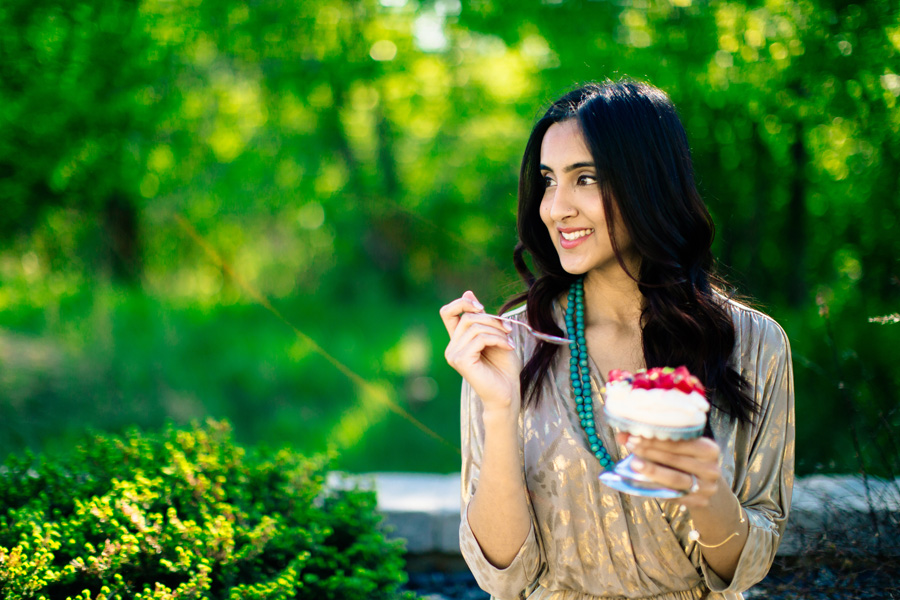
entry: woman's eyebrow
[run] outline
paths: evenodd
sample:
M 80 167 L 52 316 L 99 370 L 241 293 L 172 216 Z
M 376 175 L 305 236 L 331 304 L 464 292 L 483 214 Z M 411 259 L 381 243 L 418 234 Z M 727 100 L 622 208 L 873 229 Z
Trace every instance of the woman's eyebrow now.
M 586 168 L 584 167 L 594 168 L 595 164 L 592 162 L 579 162 L 567 166 L 563 168 L 563 173 L 568 173 L 580 168 Z M 540 170 L 545 171 L 553 172 L 553 169 L 543 164 L 540 165 Z

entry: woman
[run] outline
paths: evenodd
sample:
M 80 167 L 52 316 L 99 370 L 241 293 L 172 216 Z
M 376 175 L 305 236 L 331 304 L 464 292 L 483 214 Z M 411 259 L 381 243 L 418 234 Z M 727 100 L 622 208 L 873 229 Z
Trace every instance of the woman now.
M 793 480 L 793 389 L 789 345 L 781 328 L 768 317 L 725 297 L 714 284 L 710 251 L 714 226 L 695 186 L 686 134 L 667 95 L 647 84 L 625 81 L 586 85 L 557 100 L 535 126 L 526 147 L 520 174 L 516 265 L 529 290 L 506 305 L 526 304 L 507 314 L 544 332 L 577 339 L 569 348 L 537 342 L 523 331 L 488 316 L 471 291 L 440 310 L 451 339 L 444 355 L 462 377 L 463 506 L 460 539 L 462 552 L 482 588 L 498 598 L 563 599 L 616 598 L 735 598 L 767 574 L 786 523 Z M 690 441 L 650 440 L 612 432 L 602 413 L 602 390 L 608 370 L 686 365 L 705 385 L 712 405 L 706 437 Z M 632 451 L 642 473 L 660 484 L 686 492 L 675 501 L 664 501 L 621 494 L 597 481 L 600 472 Z M 577 415 L 573 390 L 582 384 L 592 389 L 595 405 L 591 415 Z M 569 362 L 573 352 L 588 355 L 584 374 Z M 531 254 L 537 274 L 533 276 L 524 262 L 524 252 Z

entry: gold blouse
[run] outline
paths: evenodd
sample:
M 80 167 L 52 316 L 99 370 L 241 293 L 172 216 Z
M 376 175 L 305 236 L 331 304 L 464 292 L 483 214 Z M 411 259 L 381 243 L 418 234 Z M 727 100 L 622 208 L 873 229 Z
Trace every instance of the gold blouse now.
M 523 410 L 519 420 L 522 461 L 533 524 L 514 561 L 503 570 L 488 563 L 469 525 L 466 510 L 478 485 L 484 437 L 481 400 L 464 380 L 461 405 L 462 479 L 461 551 L 480 586 L 497 599 L 570 600 L 651 598 L 655 600 L 742 599 L 741 592 L 763 579 L 770 568 L 787 521 L 794 476 L 794 392 L 789 342 L 780 326 L 765 314 L 729 301 L 737 335 L 731 364 L 745 377 L 761 410 L 753 425 L 739 424 L 713 407 L 710 417 L 710 426 L 721 449 L 722 471 L 745 511 L 751 526 L 732 581 L 723 581 L 706 564 L 699 545 L 687 539 L 692 526 L 689 512 L 678 512 L 678 503 L 621 494 L 598 482 L 601 466 L 591 451 L 576 414 L 569 379 L 569 349 L 561 346 L 543 383 L 540 406 Z M 627 455 L 625 447 L 616 445 L 612 428 L 606 423 L 599 390 L 605 380 L 592 362 L 590 366 L 598 434 L 615 461 Z M 514 327 L 515 344 L 523 359 L 534 351 L 535 341 Z M 558 305 L 554 307 L 556 321 L 562 327 L 563 313 Z M 524 307 L 510 315 L 525 322 Z

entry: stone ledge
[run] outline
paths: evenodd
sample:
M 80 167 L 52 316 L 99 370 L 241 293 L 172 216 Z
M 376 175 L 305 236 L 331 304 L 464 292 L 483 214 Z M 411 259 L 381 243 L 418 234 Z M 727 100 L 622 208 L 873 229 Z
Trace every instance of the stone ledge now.
M 832 552 L 839 549 L 844 553 L 875 554 L 900 557 L 900 479 L 886 480 L 847 475 L 830 476 L 815 475 L 799 479 L 795 485 L 791 513 L 785 538 L 779 548 L 778 555 L 795 556 L 811 552 Z
M 329 477 L 328 486 L 343 488 L 356 485 L 364 489 L 374 489 L 377 495 L 379 510 L 385 515 L 385 524 L 391 532 L 392 537 L 405 539 L 408 553 L 416 555 L 435 554 L 459 555 L 460 493 L 460 474 L 376 473 L 349 476 L 333 472 Z
M 900 479 L 884 480 L 870 478 L 866 483 L 858 476 L 839 475 L 835 476 L 815 475 L 796 480 L 788 529 L 777 553 L 781 556 L 797 556 L 811 552 L 828 552 L 836 548 L 852 552 L 900 556 Z M 365 489 L 374 489 L 378 497 L 378 506 L 393 537 L 406 539 L 409 555 L 459 555 L 458 531 L 460 520 L 460 474 L 376 473 L 350 476 L 333 472 L 329 477 L 328 486 L 336 488 L 358 486 Z

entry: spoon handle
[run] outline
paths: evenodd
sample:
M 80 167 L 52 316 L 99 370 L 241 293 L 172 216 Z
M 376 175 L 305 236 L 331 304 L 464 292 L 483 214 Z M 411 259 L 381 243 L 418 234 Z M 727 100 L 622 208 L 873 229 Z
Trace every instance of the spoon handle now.
M 571 340 L 561 337 L 536 331 L 527 323 L 514 319 L 497 315 L 493 315 L 488 313 L 483 313 L 487 316 L 506 322 L 520 326 L 526 329 L 532 335 L 541 340 L 554 344 L 563 345 L 571 343 Z

